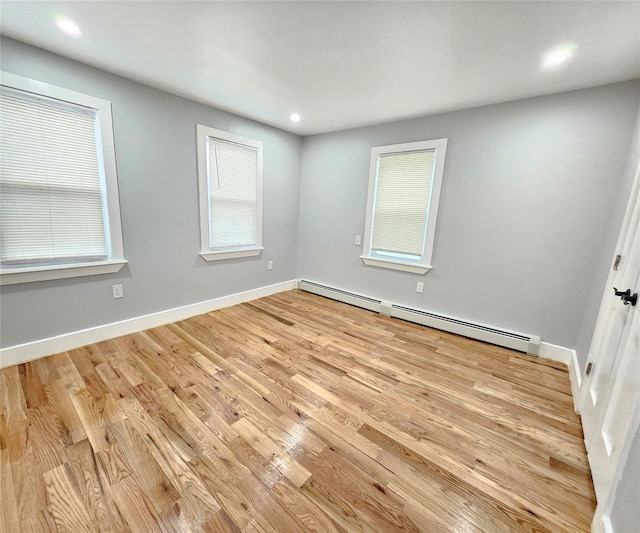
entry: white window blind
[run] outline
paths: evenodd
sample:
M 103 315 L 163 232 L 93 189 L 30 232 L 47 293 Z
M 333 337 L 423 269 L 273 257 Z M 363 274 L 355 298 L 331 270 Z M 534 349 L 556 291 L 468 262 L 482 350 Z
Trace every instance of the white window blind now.
M 96 110 L 86 108 L 3 87 L 0 96 L 0 146 L 2 161 L 0 168 L 0 215 L 1 219 L 0 256 L 3 266 L 33 264 L 73 263 L 105 260 L 109 254 L 106 235 L 101 174 L 97 144 Z
M 378 164 L 372 232 L 371 251 L 412 256 L 419 260 L 423 253 L 431 192 L 437 152 L 433 149 L 413 152 L 381 154 L 378 159 Z
M 257 218 L 258 216 L 257 199 L 258 154 L 256 148 L 215 138 L 207 137 L 208 154 L 209 202 L 209 245 L 212 250 L 235 247 L 258 246 Z
M 373 147 L 371 155 L 364 248 L 361 258 L 366 265 L 423 274 L 430 270 L 435 240 L 435 230 L 447 143 L 447 138 Z

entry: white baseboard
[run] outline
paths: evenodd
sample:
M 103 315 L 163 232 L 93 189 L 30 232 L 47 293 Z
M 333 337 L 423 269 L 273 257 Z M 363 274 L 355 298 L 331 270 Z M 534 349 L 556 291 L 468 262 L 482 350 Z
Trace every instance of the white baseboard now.
M 566 364 L 568 367 L 575 412 L 579 414 L 578 403 L 582 381 L 577 358 L 577 354 L 575 350 L 560 346 L 542 342 L 540 346 L 539 355 L 541 357 Z
M 574 403 L 574 409 L 576 413 L 580 413 L 579 407 L 579 403 L 582 382 L 582 378 L 576 352 L 575 350 L 572 350 L 572 356 L 569 365 L 569 375 L 571 383 L 572 394 Z
M 572 350 L 568 348 L 544 342 L 541 342 L 540 347 L 538 354 L 539 357 L 563 363 L 569 365 L 571 358 L 571 354 Z
M 0 349 L 0 368 L 16 365 L 46 356 L 116 337 L 141 331 L 226 307 L 228 307 L 280 292 L 296 289 L 297 283 L 296 279 L 209 300 L 99 326 Z

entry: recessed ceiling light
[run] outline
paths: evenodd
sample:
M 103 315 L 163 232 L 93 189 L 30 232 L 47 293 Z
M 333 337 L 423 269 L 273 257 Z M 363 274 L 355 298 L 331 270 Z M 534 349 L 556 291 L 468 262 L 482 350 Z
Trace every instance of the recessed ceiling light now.
M 82 37 L 82 33 L 78 25 L 75 21 L 68 17 L 64 16 L 57 16 L 55 22 L 56 26 L 61 32 L 70 37 L 77 38 Z
M 573 56 L 576 45 L 570 44 L 559 46 L 548 51 L 543 58 L 543 67 L 549 69 L 559 66 L 565 63 Z
M 296 113 L 294 113 L 290 115 L 290 120 L 295 123 L 296 123 L 300 122 L 301 118 L 300 114 Z

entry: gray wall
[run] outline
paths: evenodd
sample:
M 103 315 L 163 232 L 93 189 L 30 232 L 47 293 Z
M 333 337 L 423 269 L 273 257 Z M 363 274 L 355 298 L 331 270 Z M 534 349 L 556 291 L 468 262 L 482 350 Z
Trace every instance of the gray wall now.
M 629 141 L 637 113 L 640 82 L 630 82 L 306 138 L 300 137 L 106 73 L 9 39 L 2 39 L 1 63 L 4 70 L 108 99 L 112 101 L 125 249 L 129 265 L 116 274 L 1 287 L 1 345 L 5 347 L 159 311 L 299 277 L 311 279 L 398 302 L 498 326 L 541 335 L 545 341 L 571 347 L 588 345 L 610 256 L 617 217 L 629 182 Z M 353 244 L 355 235 L 363 233 L 371 146 L 448 136 L 449 143 L 432 270 L 424 276 L 364 266 L 359 258 L 362 249 Z M 264 253 L 259 258 L 207 263 L 197 256 L 199 245 L 195 128 L 198 122 L 265 142 Z M 111 284 L 123 283 L 126 296 L 120 301 L 111 299 Z M 423 296 L 414 292 L 417 280 L 426 282 Z M 274 271 L 266 271 L 266 261 L 275 261 Z
M 6 286 L 1 289 L 1 315 L 2 347 L 9 346 L 168 309 L 295 278 L 300 164 L 300 137 L 156 90 L 12 40 L 2 39 L 0 60 L 3 70 L 110 100 L 112 105 L 125 251 L 129 265 L 116 274 Z M 261 257 L 207 263 L 199 257 L 199 234 L 196 153 L 196 123 L 203 124 L 263 141 L 264 145 L 264 211 L 263 238 L 265 250 Z M 113 300 L 110 286 L 115 283 L 123 283 L 124 299 Z M 274 271 L 266 271 L 267 260 L 274 260 Z
M 585 310 L 581 328 L 575 348 L 581 372 L 584 370 L 604 290 L 609 275 L 616 246 L 636 171 L 640 160 L 640 111 L 639 109 L 626 163 L 616 198 L 610 215 L 609 224 L 600 247 L 601 251 L 591 284 L 591 289 Z
M 381 125 L 303 138 L 297 276 L 388 300 L 541 336 L 545 342 L 575 347 L 589 295 L 625 165 L 640 96 L 640 82 L 634 81 Z M 435 242 L 432 271 L 423 276 L 362 265 L 360 258 L 361 247 L 354 245 L 354 236 L 364 231 L 370 150 L 373 146 L 444 137 L 449 139 Z M 415 293 L 416 281 L 425 281 L 424 294 Z

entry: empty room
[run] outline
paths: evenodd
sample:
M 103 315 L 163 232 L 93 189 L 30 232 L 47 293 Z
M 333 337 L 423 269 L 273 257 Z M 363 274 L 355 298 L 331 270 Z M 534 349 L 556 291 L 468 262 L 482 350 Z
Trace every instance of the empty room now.
M 0 1 L 0 533 L 76 532 L 169 533 L 440 532 L 639 533 L 640 523 L 640 1 L 120 1 Z

